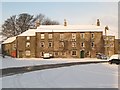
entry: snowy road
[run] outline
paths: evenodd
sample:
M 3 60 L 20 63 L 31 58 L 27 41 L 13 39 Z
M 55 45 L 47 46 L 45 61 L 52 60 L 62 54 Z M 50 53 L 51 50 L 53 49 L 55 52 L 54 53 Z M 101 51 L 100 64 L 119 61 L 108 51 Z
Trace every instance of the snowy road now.
M 79 65 L 67 67 L 63 67 L 59 68 L 45 70 L 37 71 L 21 74 L 14 75 L 5 77 L 2 78 L 2 82 L 3 88 L 118 88 L 118 65 L 111 65 L 107 63 L 103 63 L 105 64 L 93 64 Z
M 17 67 L 32 66 L 38 65 L 53 64 L 62 63 L 77 62 L 85 62 L 94 61 L 92 62 L 97 61 L 108 61 L 106 60 L 102 60 L 94 58 L 86 58 L 82 59 L 78 58 L 53 58 L 49 59 L 37 58 L 13 58 L 5 56 L 7 57 L 4 58 L 0 57 L 1 63 L 0 61 L 1 66 L 0 64 L 0 69 L 7 68 Z
M 91 64 L 104 63 L 109 63 L 106 61 L 96 61 L 92 62 L 94 61 L 90 61 L 88 62 L 76 62 L 64 63 L 54 64 L 50 64 L 42 65 L 32 66 L 18 67 L 9 68 L 1 69 L 2 71 L 2 77 L 6 76 L 10 76 L 11 75 L 25 73 L 38 70 L 50 69 L 55 68 L 66 67 L 76 65 L 80 65 Z

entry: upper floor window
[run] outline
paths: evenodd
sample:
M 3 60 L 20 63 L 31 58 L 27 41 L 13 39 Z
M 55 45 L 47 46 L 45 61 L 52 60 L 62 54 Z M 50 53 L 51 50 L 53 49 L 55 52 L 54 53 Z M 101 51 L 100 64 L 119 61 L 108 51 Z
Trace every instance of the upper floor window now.
M 94 37 L 94 33 L 92 33 L 91 36 L 92 40 Z
M 60 40 L 63 40 L 64 38 L 64 34 L 60 34 Z
M 76 42 L 72 42 L 72 47 L 76 47 Z
M 27 42 L 26 45 L 26 47 L 30 47 L 30 42 Z
M 81 46 L 84 47 L 85 47 L 84 43 L 82 41 Z
M 52 47 L 52 42 L 49 42 L 48 45 L 48 47 Z
M 84 33 L 81 33 L 81 37 L 83 40 L 84 36 Z
M 43 34 L 41 34 L 41 39 L 44 39 L 45 37 L 45 35 Z
M 45 47 L 45 46 L 44 42 L 41 42 L 40 45 L 40 47 Z
M 28 36 L 25 38 L 28 40 L 30 40 L 30 37 Z
M 94 42 L 93 43 L 92 41 L 91 46 L 94 47 Z
M 64 42 L 60 42 L 60 47 L 64 47 Z
M 72 39 L 76 40 L 76 33 L 72 33 Z
M 52 39 L 52 34 L 47 34 L 49 35 L 49 39 Z
M 13 49 L 16 49 L 16 44 L 14 42 L 13 47 Z

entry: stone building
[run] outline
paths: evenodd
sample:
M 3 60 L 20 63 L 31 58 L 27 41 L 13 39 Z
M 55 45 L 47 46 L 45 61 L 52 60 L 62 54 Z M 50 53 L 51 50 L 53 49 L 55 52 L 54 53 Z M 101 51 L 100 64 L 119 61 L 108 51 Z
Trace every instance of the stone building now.
M 120 54 L 120 39 L 115 39 L 115 54 Z
M 1 48 L 2 46 L 2 53 L 8 55 L 9 56 L 16 57 L 16 36 L 12 37 L 11 37 L 7 39 L 3 42 Z
M 110 56 L 115 54 L 115 36 L 108 35 L 110 36 L 104 36 L 104 54 L 109 57 L 110 57 Z
M 44 52 L 45 53 L 49 53 L 53 55 L 53 56 L 57 58 L 58 57 L 67 58 L 77 58 L 92 57 L 96 57 L 96 53 L 103 53 L 102 48 L 103 50 L 103 35 L 102 30 L 99 26 L 93 25 L 69 25 L 65 26 L 59 25 L 53 25 L 51 26 L 40 26 L 40 29 L 39 27 L 37 31 L 36 29 L 36 44 L 37 42 L 36 49 L 36 57 L 43 57 Z
M 13 56 L 12 52 L 16 53 L 15 54 L 14 57 L 21 58 L 42 58 L 45 52 L 46 53 L 50 53 L 53 57 L 58 58 L 95 58 L 97 53 L 102 53 L 108 56 L 110 56 L 116 53 L 118 53 L 117 48 L 118 50 L 116 43 L 118 43 L 113 35 L 103 35 L 103 33 L 104 29 L 100 26 L 99 18 L 96 25 L 67 25 L 66 19 L 64 22 L 64 25 L 43 25 L 37 24 L 37 27 L 34 29 L 30 29 L 17 36 L 15 36 L 14 40 L 9 40 L 9 43 L 7 40 L 3 42 L 2 47 L 3 45 L 3 51 L 7 52 L 10 56 Z M 12 48 L 13 49 L 10 48 L 14 46 L 14 49 Z
M 35 50 L 36 44 L 35 30 L 36 29 L 31 29 L 27 30 L 28 31 L 21 33 L 23 34 L 18 35 L 16 41 L 18 42 L 16 43 L 17 49 L 17 57 L 20 58 L 26 58 L 24 57 L 30 58 L 35 57 L 35 52 L 36 48 Z

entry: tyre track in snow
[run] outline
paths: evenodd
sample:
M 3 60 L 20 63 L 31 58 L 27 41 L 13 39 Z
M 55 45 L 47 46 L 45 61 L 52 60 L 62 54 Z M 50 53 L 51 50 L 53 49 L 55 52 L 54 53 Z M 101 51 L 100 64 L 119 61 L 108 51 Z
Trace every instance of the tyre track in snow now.
M 85 62 L 74 62 L 66 63 L 52 64 L 40 65 L 32 66 L 18 67 L 9 68 L 1 69 L 0 70 L 2 70 L 2 75 L 0 77 L 10 76 L 13 75 L 18 74 L 25 73 L 33 71 L 42 70 L 55 68 L 66 67 L 73 66 L 74 65 L 78 65 L 91 64 L 103 63 L 107 63 L 109 61 L 89 61 Z

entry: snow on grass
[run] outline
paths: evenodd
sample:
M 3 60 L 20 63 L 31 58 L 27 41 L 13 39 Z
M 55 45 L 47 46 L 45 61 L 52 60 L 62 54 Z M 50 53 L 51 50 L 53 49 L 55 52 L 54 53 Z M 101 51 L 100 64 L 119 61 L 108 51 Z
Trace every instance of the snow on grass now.
M 92 58 L 91 59 L 89 58 L 82 59 L 78 58 L 53 58 L 49 59 L 37 58 L 13 58 L 5 56 L 7 57 L 4 58 L 0 57 L 1 60 L 2 58 L 2 66 L 0 68 L 4 68 L 15 67 L 30 66 L 36 65 L 51 64 L 61 63 L 74 62 L 80 62 L 95 61 L 102 61 L 100 59 Z
M 118 88 L 118 67 L 117 65 L 103 64 L 91 64 L 87 65 L 79 65 L 67 67 L 65 67 L 53 69 L 44 70 L 31 72 L 23 74 L 21 74 L 10 76 L 4 77 L 2 78 L 2 82 L 3 88 Z

